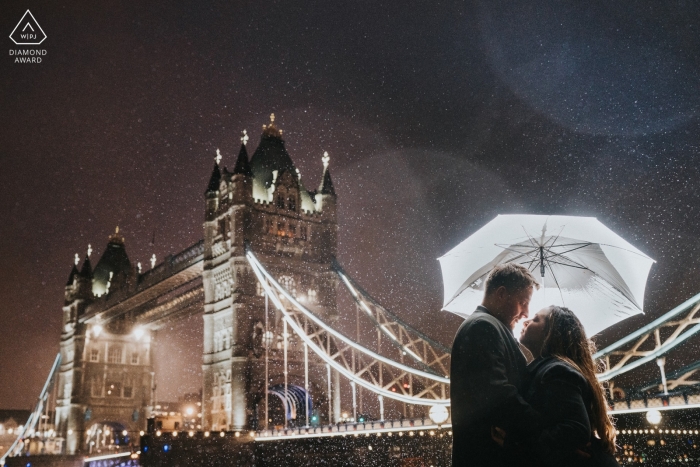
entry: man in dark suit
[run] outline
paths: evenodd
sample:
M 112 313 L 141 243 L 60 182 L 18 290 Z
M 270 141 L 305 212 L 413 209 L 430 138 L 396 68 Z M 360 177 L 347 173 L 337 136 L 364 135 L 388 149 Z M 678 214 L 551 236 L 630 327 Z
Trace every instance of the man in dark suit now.
M 485 294 L 482 304 L 459 328 L 452 347 L 450 392 L 452 412 L 453 438 L 453 467 L 492 467 L 520 465 L 517 461 L 508 458 L 507 451 L 492 439 L 492 429 L 497 426 L 507 432 L 506 444 L 525 437 L 526 432 L 536 428 L 539 416 L 518 394 L 526 374 L 526 360 L 513 334 L 513 328 L 518 321 L 528 317 L 529 305 L 534 289 L 539 287 L 536 279 L 525 267 L 509 263 L 496 266 L 490 273 L 485 283 Z

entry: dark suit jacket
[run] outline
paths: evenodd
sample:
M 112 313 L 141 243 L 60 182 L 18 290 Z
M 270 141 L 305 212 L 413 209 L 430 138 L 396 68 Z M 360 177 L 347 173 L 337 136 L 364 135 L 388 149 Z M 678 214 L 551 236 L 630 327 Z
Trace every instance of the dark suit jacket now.
M 518 393 L 522 388 L 526 374 L 526 360 L 510 329 L 493 316 L 484 307 L 480 307 L 461 325 L 453 342 L 451 361 L 450 392 L 452 412 L 453 438 L 453 467 L 468 467 L 517 465 L 507 458 L 506 451 L 498 446 L 491 438 L 491 426 L 497 426 L 508 432 L 508 438 L 518 440 L 536 427 L 539 417 Z

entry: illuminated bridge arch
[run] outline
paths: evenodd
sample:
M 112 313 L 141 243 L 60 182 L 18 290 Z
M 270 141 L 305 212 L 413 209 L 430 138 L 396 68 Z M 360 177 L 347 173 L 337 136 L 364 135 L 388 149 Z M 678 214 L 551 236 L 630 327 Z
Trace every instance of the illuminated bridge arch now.
M 373 321 L 378 330 L 391 342 L 396 356 L 388 357 L 366 347 L 335 329 L 305 307 L 269 273 L 252 252 L 248 250 L 247 259 L 259 282 L 274 305 L 282 315 L 284 320 L 301 339 L 305 345 L 329 366 L 353 384 L 360 386 L 380 396 L 406 403 L 426 406 L 439 405 L 450 405 L 449 395 L 448 352 L 438 348 L 423 335 L 415 336 L 417 332 L 401 322 L 391 318 L 386 310 L 380 309 L 360 295 L 356 287 L 352 292 L 358 304 Z M 352 287 L 350 280 L 345 276 L 344 281 Z
M 269 387 L 268 393 L 277 397 L 282 403 L 286 420 L 288 421 L 301 419 L 304 420 L 304 412 L 306 411 L 308 418 L 311 418 L 313 410 L 313 403 L 311 395 L 302 387 L 295 385 L 287 385 L 286 392 L 284 383 Z

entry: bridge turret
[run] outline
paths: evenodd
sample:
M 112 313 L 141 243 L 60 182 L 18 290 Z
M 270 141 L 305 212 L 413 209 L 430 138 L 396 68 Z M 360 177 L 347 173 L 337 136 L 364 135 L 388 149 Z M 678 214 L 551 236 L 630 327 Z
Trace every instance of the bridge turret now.
M 315 195 L 316 204 L 316 208 L 321 214 L 323 227 L 320 233 L 320 242 L 323 247 L 323 257 L 325 261 L 329 261 L 337 255 L 337 198 L 329 169 L 330 159 L 328 152 L 324 152 L 322 159 L 323 167 L 323 173 L 321 182 Z
M 98 297 L 124 286 L 134 273 L 133 269 L 125 249 L 124 237 L 119 235 L 119 227 L 117 227 L 114 234 L 110 236 L 107 246 L 102 256 L 98 262 L 93 272 L 92 287 L 93 294 Z
M 273 114 L 268 125 L 264 125 L 259 145 L 248 159 L 247 135 L 244 131 L 239 152 L 232 172 L 219 173 L 216 165 L 207 194 L 207 211 L 205 224 L 203 285 L 205 294 L 203 368 L 203 427 L 214 430 L 254 428 L 265 423 L 263 400 L 268 387 L 281 383 L 281 354 L 278 347 L 270 350 L 270 379 L 264 374 L 262 334 L 267 320 L 276 343 L 281 337 L 281 329 L 275 316 L 265 317 L 265 305 L 260 286 L 245 256 L 246 243 L 284 281 L 289 290 L 312 305 L 319 305 L 330 318 L 337 315 L 335 291 L 336 283 L 330 264 L 336 249 L 335 193 L 328 172 L 321 189 L 325 212 L 319 212 L 311 193 L 307 189 L 285 146 L 282 130 L 278 128 Z M 289 357 L 297 369 L 304 357 L 300 346 L 289 349 Z M 324 398 L 325 389 L 316 391 L 315 397 Z M 324 372 L 326 367 L 318 367 L 317 371 Z
M 216 217 L 219 206 L 219 189 L 221 178 L 221 172 L 219 165 L 221 158 L 218 148 L 217 150 L 217 156 L 207 188 L 205 192 L 206 204 L 206 210 L 205 219 L 208 221 Z

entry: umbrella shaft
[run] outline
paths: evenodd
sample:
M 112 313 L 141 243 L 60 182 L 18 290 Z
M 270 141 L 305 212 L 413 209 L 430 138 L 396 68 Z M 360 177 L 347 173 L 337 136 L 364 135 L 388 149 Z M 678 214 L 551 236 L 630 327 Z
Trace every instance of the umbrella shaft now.
M 545 271 L 544 252 L 544 247 L 541 246 L 540 249 L 540 267 L 541 277 L 544 277 L 545 275 Z

